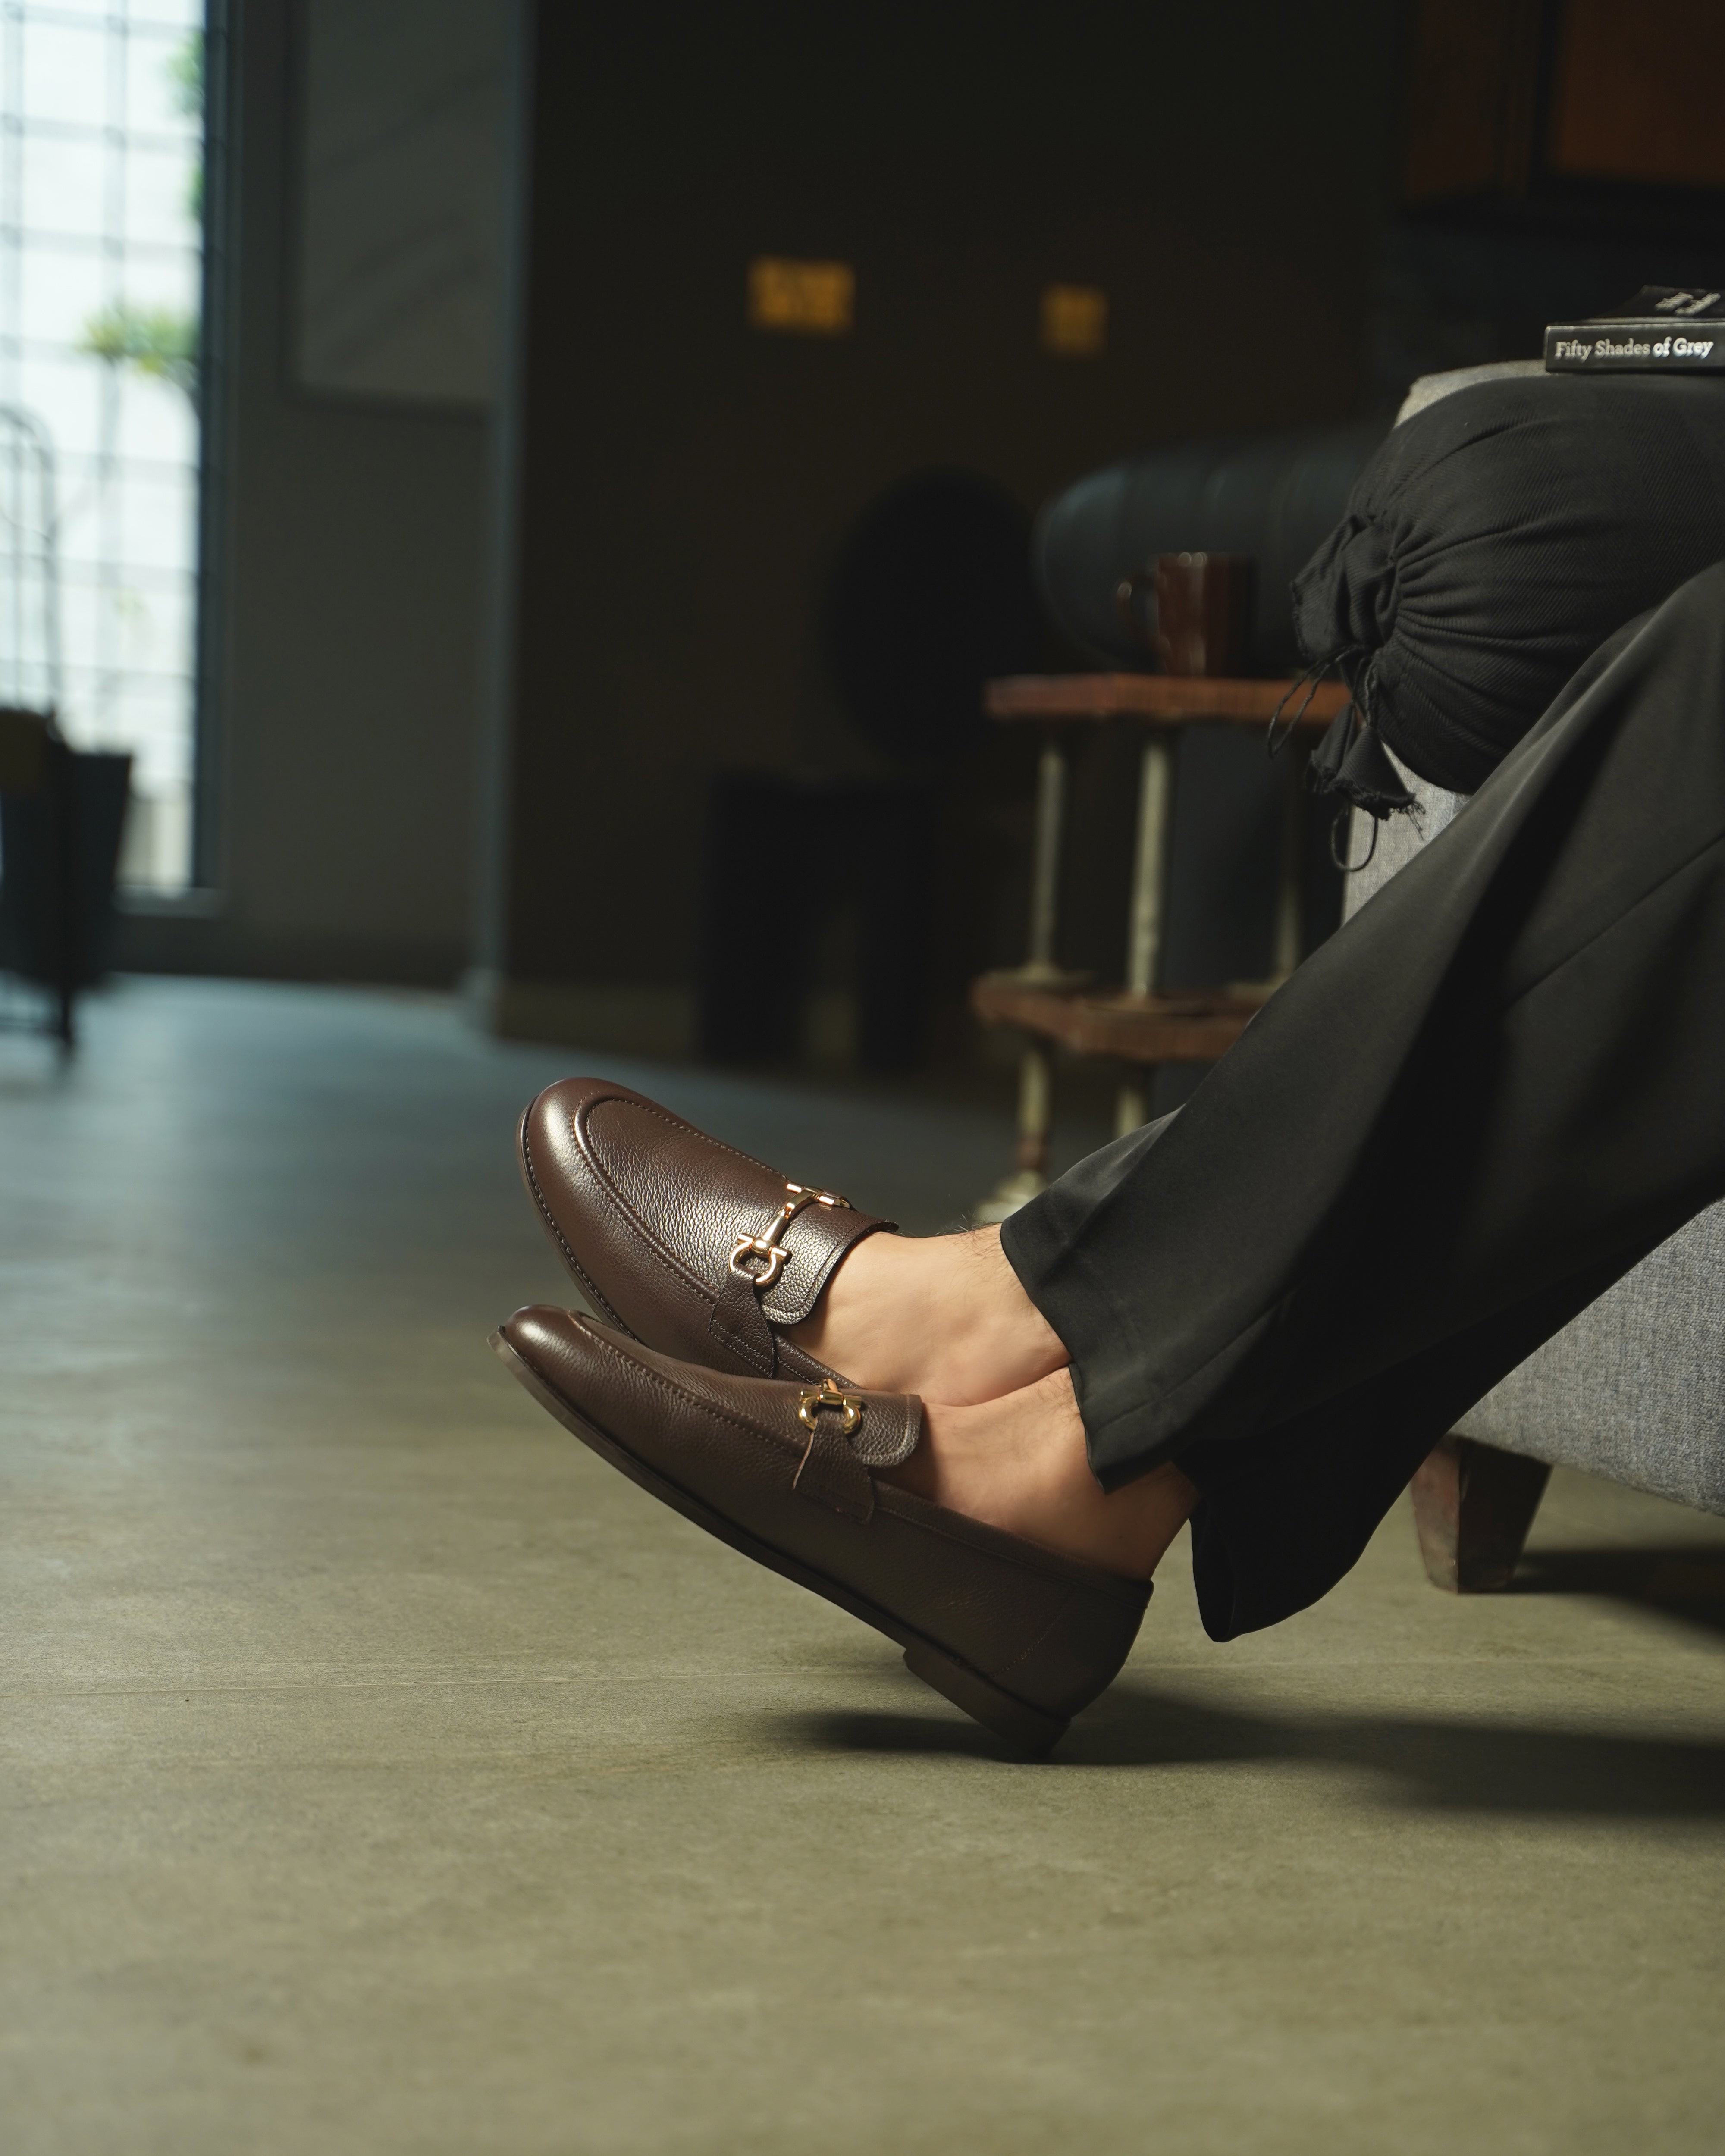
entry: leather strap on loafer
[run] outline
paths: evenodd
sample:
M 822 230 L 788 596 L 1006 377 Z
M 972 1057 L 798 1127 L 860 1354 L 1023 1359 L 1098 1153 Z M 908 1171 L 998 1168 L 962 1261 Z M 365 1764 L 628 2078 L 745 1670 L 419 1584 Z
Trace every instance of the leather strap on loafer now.
M 720 1279 L 709 1329 L 746 1367 L 766 1375 L 774 1372 L 778 1353 L 772 1324 L 793 1325 L 809 1314 L 834 1265 L 857 1238 L 845 1234 L 847 1223 L 839 1223 L 839 1237 L 821 1235 L 818 1214 L 802 1227 L 803 1216 L 816 1207 L 828 1213 L 855 1214 L 848 1199 L 838 1194 L 787 1182 L 778 1209 L 765 1229 L 752 1233 L 746 1224 L 737 1227 L 726 1268 Z M 789 1237 L 794 1229 L 796 1253 L 809 1261 L 801 1265 L 807 1306 L 788 1315 L 784 1300 L 773 1301 L 793 1255 Z M 831 1261 L 822 1266 L 818 1260 L 823 1241 L 832 1249 Z
M 1045 1751 L 1119 1671 L 1137 1632 L 1151 1587 L 1081 1564 L 921 1499 L 880 1475 L 911 1457 L 922 1435 L 922 1403 L 906 1396 L 729 1375 L 657 1354 L 610 1329 L 569 1312 L 536 1307 L 516 1312 L 493 1342 L 519 1380 L 572 1432 L 654 1495 L 728 1543 L 862 1619 L 900 1644 L 911 1670 L 981 1722 L 1026 1751 Z
M 913 1397 L 855 1393 L 828 1383 L 798 1390 L 798 1420 L 810 1435 L 792 1485 L 798 1494 L 861 1522 L 870 1520 L 875 1509 L 874 1469 L 903 1464 L 915 1450 L 921 1430 L 921 1402 Z
M 702 1132 L 647 1098 L 605 1080 L 569 1079 L 545 1091 L 523 1114 L 518 1146 L 524 1180 L 548 1233 L 597 1314 L 644 1343 L 680 1358 L 740 1373 L 824 1378 L 833 1375 L 783 1336 L 810 1314 L 839 1262 L 862 1237 L 896 1224 L 861 1211 L 838 1194 L 798 1183 Z

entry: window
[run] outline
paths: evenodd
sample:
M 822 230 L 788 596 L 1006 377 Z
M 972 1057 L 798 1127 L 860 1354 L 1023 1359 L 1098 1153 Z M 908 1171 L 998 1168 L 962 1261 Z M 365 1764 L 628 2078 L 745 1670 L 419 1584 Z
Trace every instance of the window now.
M 200 0 L 0 0 L 0 701 L 55 706 L 66 735 L 80 747 L 122 747 L 132 752 L 134 800 L 121 870 L 125 881 L 172 890 L 190 880 L 199 427 L 197 408 L 203 204 L 203 8 Z M 43 537 L 25 430 L 49 444 L 54 472 L 59 598 L 59 664 L 39 624 Z

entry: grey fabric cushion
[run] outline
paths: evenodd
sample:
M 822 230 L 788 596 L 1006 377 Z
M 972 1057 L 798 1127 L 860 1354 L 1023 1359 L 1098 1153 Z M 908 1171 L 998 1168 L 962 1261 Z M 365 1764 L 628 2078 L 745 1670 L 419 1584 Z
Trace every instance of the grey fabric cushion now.
M 1394 815 L 1378 828 L 1374 842 L 1373 820 L 1357 808 L 1350 814 L 1347 859 L 1364 864 L 1346 877 L 1343 917 L 1348 918 L 1396 871 L 1450 822 L 1467 797 L 1447 792 L 1417 777 L 1393 752 L 1387 752 L 1394 767 L 1417 802 L 1414 814 Z
M 1573 1466 L 1715 1513 L 1725 1510 L 1725 1204 L 1708 1209 L 1651 1255 L 1487 1395 L 1457 1424 L 1461 1434 L 1545 1460 Z
M 1452 371 L 1422 376 L 1414 382 L 1399 409 L 1394 424 L 1398 425 L 1452 393 L 1482 382 L 1545 372 L 1542 359 L 1490 362 Z
M 1574 1466 L 1711 1512 L 1725 1514 L 1725 1203 L 1698 1215 L 1517 1368 L 1460 1421 L 1459 1434 L 1546 1461 Z M 1343 912 L 1349 916 L 1454 817 L 1465 801 L 1404 773 L 1420 803 L 1420 815 L 1395 817 L 1384 828 L 1370 863 L 1349 878 Z M 1349 858 L 1360 858 L 1370 838 L 1370 821 L 1355 811 Z

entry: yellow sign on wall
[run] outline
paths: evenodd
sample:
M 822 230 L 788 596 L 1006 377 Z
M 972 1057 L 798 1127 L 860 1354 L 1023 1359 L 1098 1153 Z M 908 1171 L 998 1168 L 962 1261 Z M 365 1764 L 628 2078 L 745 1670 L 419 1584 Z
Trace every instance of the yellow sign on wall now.
M 850 332 L 854 320 L 855 275 L 850 264 L 760 256 L 749 264 L 747 274 L 747 320 L 755 329 L 816 336 L 839 336 Z
M 1107 293 L 1099 288 L 1052 283 L 1043 289 L 1040 305 L 1040 341 L 1045 350 L 1065 357 L 1097 357 L 1106 349 L 1108 314 Z

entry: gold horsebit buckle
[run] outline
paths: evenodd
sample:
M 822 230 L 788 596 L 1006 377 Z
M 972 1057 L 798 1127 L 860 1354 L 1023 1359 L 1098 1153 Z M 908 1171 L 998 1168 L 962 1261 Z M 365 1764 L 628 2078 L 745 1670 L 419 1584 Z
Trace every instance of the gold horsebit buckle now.
M 805 1209 L 816 1204 L 834 1209 L 851 1209 L 848 1199 L 836 1194 L 787 1183 L 788 1198 L 771 1224 L 761 1235 L 738 1234 L 729 1262 L 730 1270 L 763 1293 L 773 1286 L 781 1275 L 790 1255 L 782 1240 L 793 1219 Z M 765 1270 L 755 1273 L 742 1261 L 751 1256 L 763 1260 Z
M 859 1396 L 842 1391 L 830 1383 L 803 1391 L 800 1394 L 798 1412 L 798 1419 L 812 1434 L 817 1431 L 819 1414 L 823 1408 L 835 1410 L 842 1414 L 841 1435 L 847 1439 L 854 1433 L 862 1420 L 865 1404 Z

